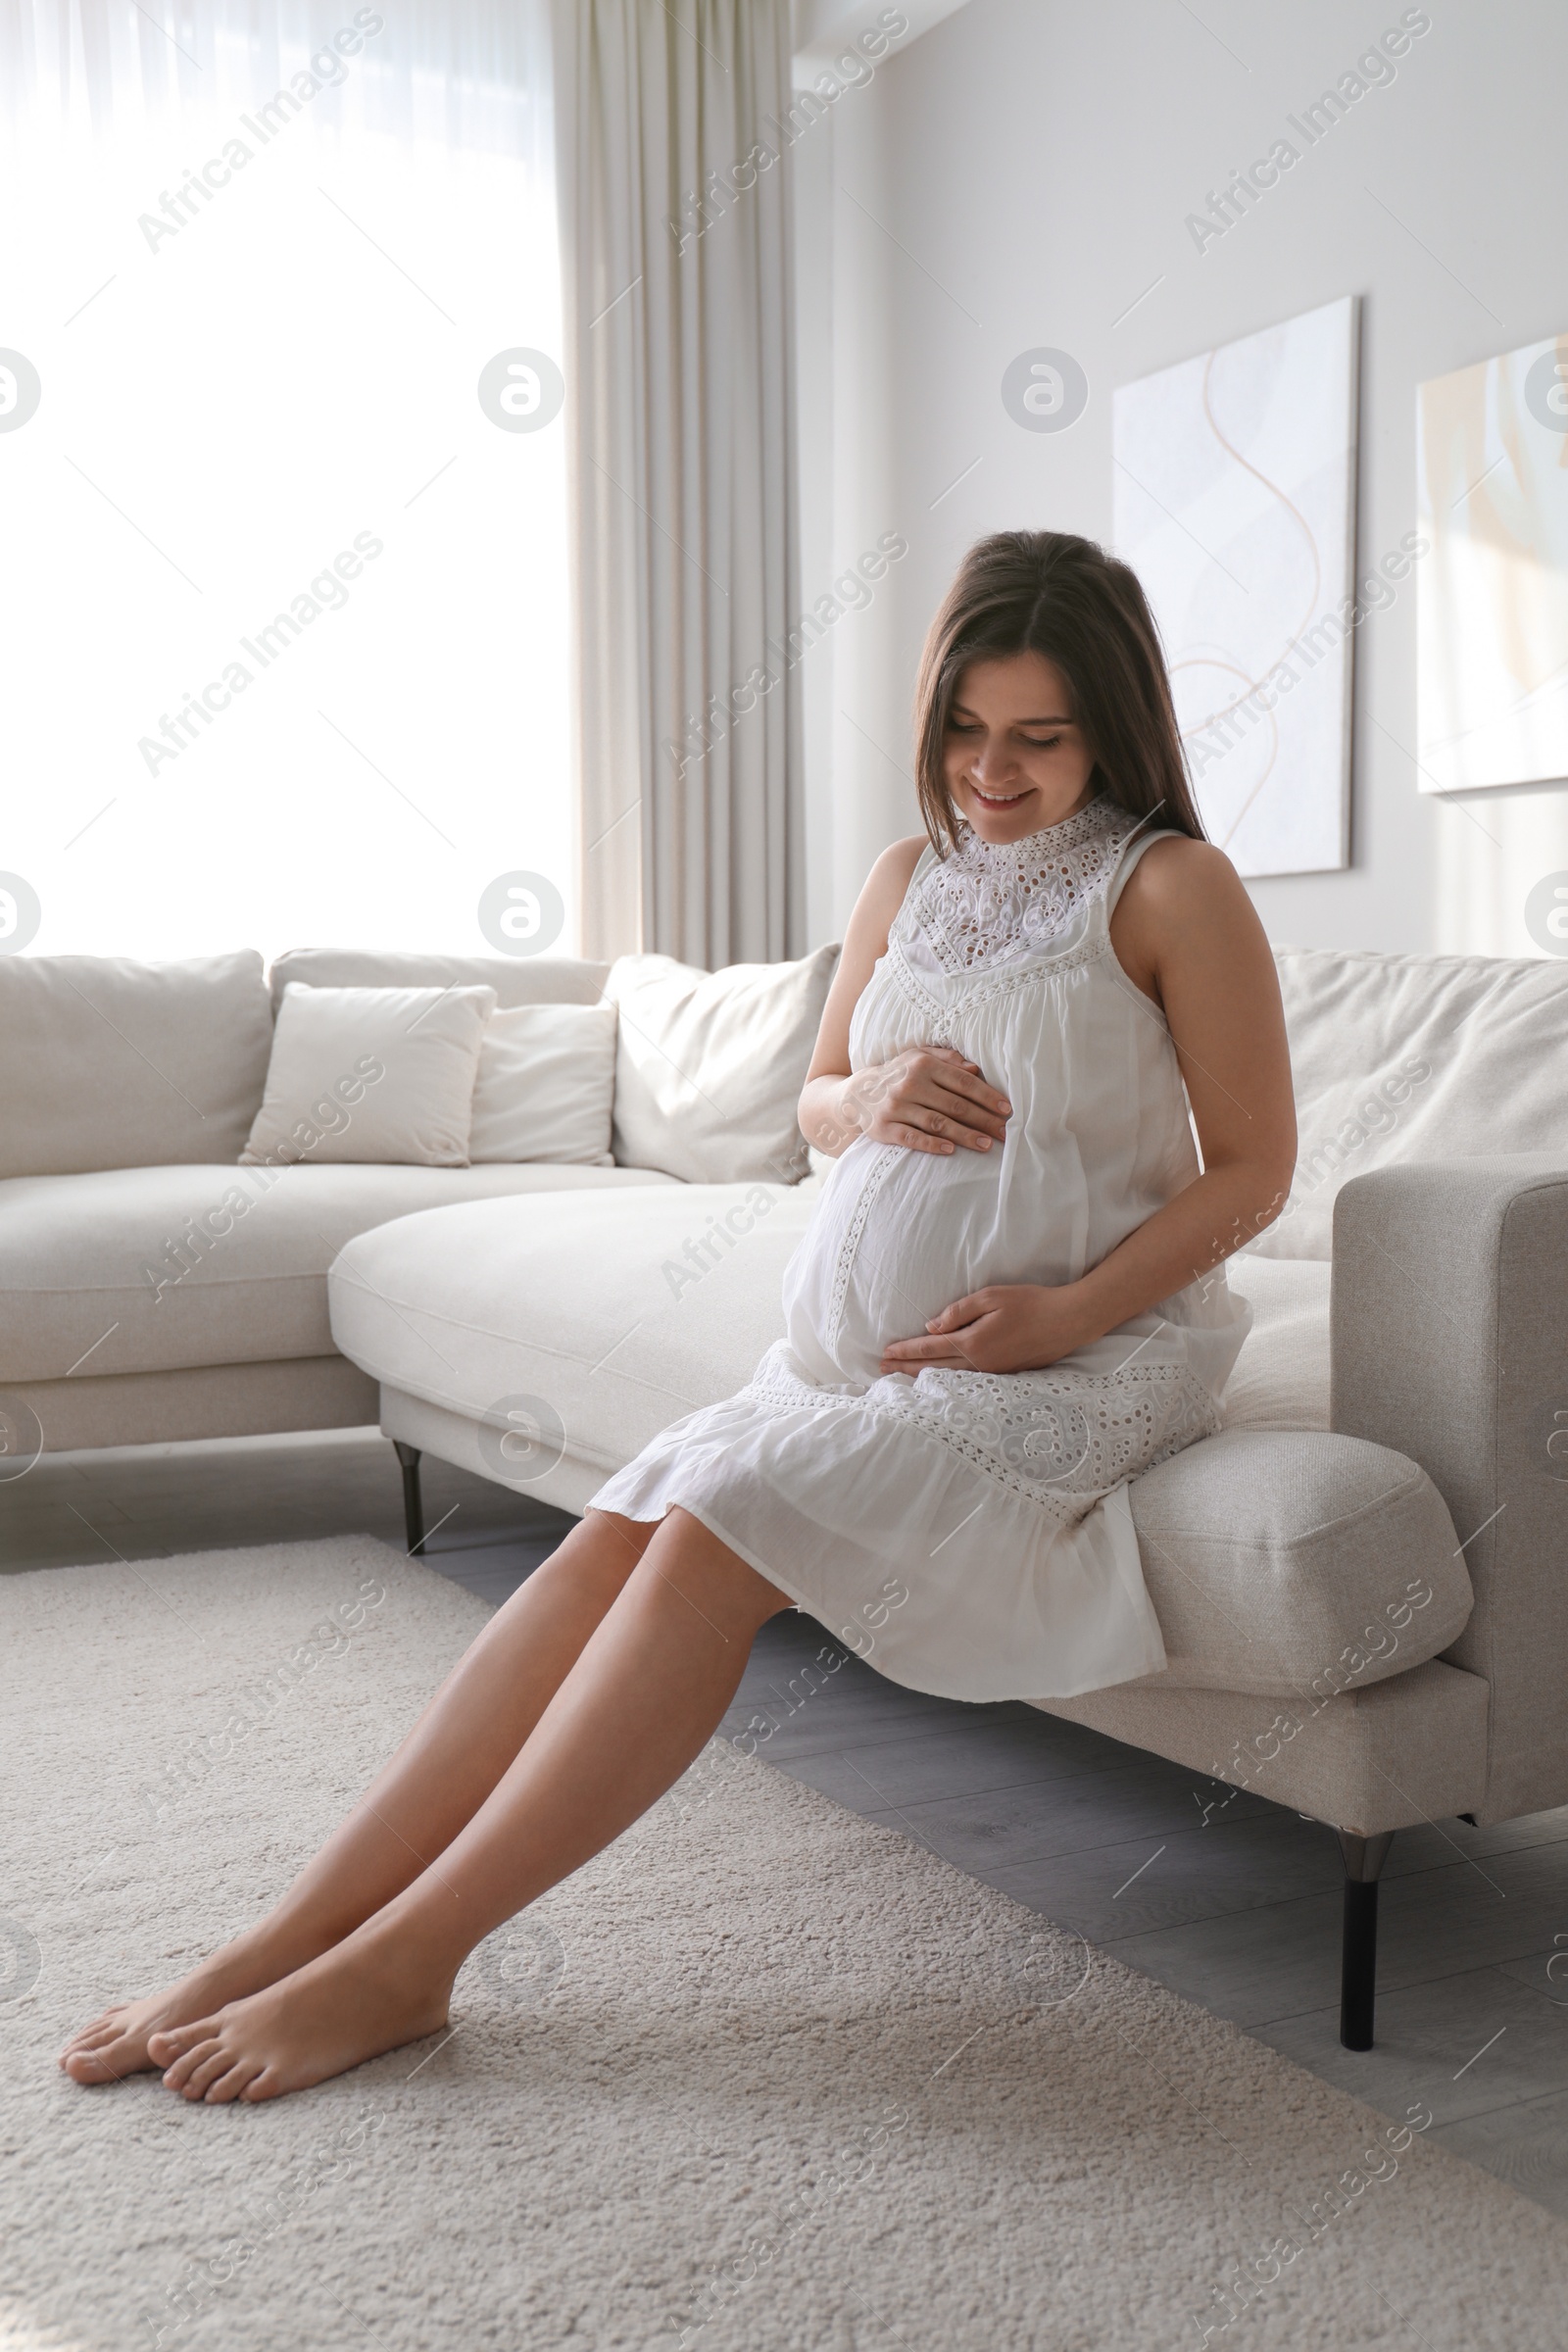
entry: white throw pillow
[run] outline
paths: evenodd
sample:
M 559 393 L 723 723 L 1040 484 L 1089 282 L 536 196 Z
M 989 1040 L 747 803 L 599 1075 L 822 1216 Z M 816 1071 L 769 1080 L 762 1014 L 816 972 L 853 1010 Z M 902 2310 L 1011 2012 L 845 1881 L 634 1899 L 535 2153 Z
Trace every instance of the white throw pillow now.
M 807 1171 L 807 1149 L 795 1112 L 839 952 L 832 944 L 796 962 L 733 965 L 711 975 L 662 955 L 625 956 L 612 964 L 606 992 L 619 1009 L 612 1147 L 617 1163 L 659 1170 L 689 1182 L 798 1181 Z
M 486 1027 L 479 1057 L 468 1148 L 471 1162 L 546 1162 L 611 1165 L 612 1118 L 615 1078 L 616 1011 L 613 1004 L 544 1004 L 495 1011 Z
M 289 1165 L 295 1160 L 454 1166 L 468 1165 L 468 1134 L 475 1076 L 485 1024 L 497 1002 L 490 987 L 355 989 L 288 984 L 279 1006 L 264 1098 L 240 1164 Z

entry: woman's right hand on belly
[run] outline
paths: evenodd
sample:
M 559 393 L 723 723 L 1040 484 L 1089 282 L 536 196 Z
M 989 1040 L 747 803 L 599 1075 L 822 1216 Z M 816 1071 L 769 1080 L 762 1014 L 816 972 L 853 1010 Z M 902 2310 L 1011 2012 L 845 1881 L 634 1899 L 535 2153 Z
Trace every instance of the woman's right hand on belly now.
M 947 1155 L 960 1147 L 986 1152 L 1004 1137 L 1012 1106 L 1005 1097 L 985 1081 L 977 1066 L 952 1048 L 917 1046 L 905 1049 L 886 1062 L 857 1072 L 846 1087 L 845 1107 L 860 1120 L 862 1134 L 873 1142 Z

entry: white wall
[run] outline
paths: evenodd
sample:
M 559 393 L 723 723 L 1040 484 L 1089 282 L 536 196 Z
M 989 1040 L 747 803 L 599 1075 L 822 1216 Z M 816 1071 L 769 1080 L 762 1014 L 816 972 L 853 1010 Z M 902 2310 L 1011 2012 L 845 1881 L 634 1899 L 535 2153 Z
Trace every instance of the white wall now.
M 1371 90 L 1249 216 L 1200 255 L 1184 220 L 1405 13 L 1397 0 L 1319 0 L 1308 10 L 1266 0 L 1205 0 L 1198 15 L 1172 0 L 973 0 L 928 31 L 910 36 L 798 147 L 807 602 L 886 530 L 910 542 L 864 611 L 846 612 L 806 657 L 809 927 L 813 941 L 838 933 L 870 858 L 888 839 L 919 829 L 908 771 L 908 704 L 922 631 L 964 546 L 991 528 L 1054 527 L 1111 537 L 1110 392 L 1115 385 L 1348 291 L 1362 294 L 1358 572 L 1414 527 L 1414 390 L 1421 380 L 1568 327 L 1568 267 L 1561 109 L 1568 78 L 1568 11 L 1559 0 L 1512 0 L 1505 10 L 1438 0 L 1391 84 Z M 1357 632 L 1351 869 L 1250 886 L 1272 937 L 1298 944 L 1533 955 L 1521 908 L 1536 878 L 1568 864 L 1568 790 L 1544 787 L 1442 801 L 1415 790 L 1415 599 L 1409 588 Z M 1060 436 L 1025 433 L 1001 407 L 1000 377 L 1016 352 L 1045 344 L 1074 353 L 1091 381 L 1087 414 Z

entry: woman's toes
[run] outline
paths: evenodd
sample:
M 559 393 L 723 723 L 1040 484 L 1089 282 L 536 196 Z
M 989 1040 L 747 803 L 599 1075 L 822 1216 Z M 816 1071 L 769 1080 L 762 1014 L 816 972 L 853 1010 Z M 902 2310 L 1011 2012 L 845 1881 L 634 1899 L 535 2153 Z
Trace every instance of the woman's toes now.
M 252 2057 L 229 2063 L 226 2071 L 209 2083 L 204 2093 L 207 2103 L 229 2103 L 241 2097 L 248 2087 L 264 2071 L 261 2062 Z
M 124 2014 L 123 2008 L 116 2008 L 105 2013 L 74 2034 L 61 2052 L 59 2062 L 62 2068 L 69 2070 L 68 2062 L 74 2056 L 99 2048 L 118 2037 L 120 2031 L 119 2021 Z
M 215 2045 L 201 2045 L 208 2052 L 204 2057 L 200 2051 L 192 2054 L 197 2061 L 177 2085 L 185 2099 L 196 2100 L 205 2098 L 213 2085 L 235 2067 L 235 2054 L 220 2042 Z
M 218 2018 L 210 2017 L 150 2034 L 147 2039 L 148 2057 L 160 2068 L 170 2067 L 200 2041 L 212 2039 L 218 2031 Z
M 114 2066 L 112 2054 L 115 2036 L 111 2035 L 100 2046 L 72 2048 L 63 2053 L 60 2062 L 62 2068 L 72 2080 L 82 2085 L 121 2080 L 121 2072 Z
M 176 2070 L 165 2075 L 165 2084 L 186 2100 L 200 2100 L 202 2093 L 195 2077 L 202 2071 L 207 2060 L 216 2059 L 215 2074 L 222 2071 L 231 2061 L 227 2054 L 212 2045 L 203 2044 Z
M 75 2047 L 104 2037 L 118 2032 L 120 2022 L 126 2013 L 128 2004 L 119 2004 L 108 2009 L 74 2035 L 67 2047 Z
M 218 2046 L 218 2021 L 210 2021 L 204 2029 L 199 2031 L 187 2030 L 178 2036 L 180 2047 L 163 2074 L 165 2086 L 177 2091 L 184 2089 L 196 2068 L 215 2052 Z M 175 2036 L 158 2037 L 172 2040 Z

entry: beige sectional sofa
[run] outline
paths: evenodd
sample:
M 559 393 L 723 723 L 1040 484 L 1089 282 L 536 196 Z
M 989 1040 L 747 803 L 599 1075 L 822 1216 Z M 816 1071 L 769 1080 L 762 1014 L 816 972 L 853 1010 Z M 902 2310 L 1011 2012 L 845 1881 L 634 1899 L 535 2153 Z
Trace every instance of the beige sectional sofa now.
M 1395 1830 L 1459 1813 L 1489 1823 L 1568 1800 L 1568 972 L 1561 964 L 1280 952 L 1302 1140 L 1288 1214 L 1230 1268 L 1255 1314 L 1230 1389 L 1228 1428 L 1135 1481 L 1129 1496 L 1170 1661 L 1162 1674 L 1051 1709 L 1321 1819 L 1339 1831 L 1347 1864 L 1344 2038 L 1370 2044 L 1377 1875 Z M 812 1207 L 815 1180 L 676 1181 L 703 1166 L 691 1134 L 637 1128 L 650 1166 L 290 1166 L 259 1198 L 236 1159 L 263 1093 L 273 1008 L 283 986 L 492 985 L 502 1004 L 594 1001 L 608 977 L 596 964 L 312 953 L 281 957 L 268 983 L 254 955 L 155 968 L 81 957 L 0 962 L 0 1475 L 33 1451 L 379 1421 L 403 1460 L 416 1544 L 418 1457 L 426 1450 L 572 1511 L 668 1419 L 738 1388 L 780 1327 L 780 1274 Z
M 445 984 L 458 977 L 457 959 L 307 952 L 278 958 L 269 979 L 260 955 L 248 952 L 164 966 L 93 957 L 0 958 L 0 1394 L 13 1424 L 13 1458 L 36 1433 L 48 1451 L 374 1423 L 377 1384 L 333 1347 L 324 1278 L 340 1248 L 364 1229 L 435 1205 L 574 1188 L 603 1192 L 670 1182 L 650 1170 L 504 1163 L 466 1168 L 302 1164 L 273 1172 L 236 1165 L 264 1093 L 275 1007 L 290 979 L 319 985 Z M 608 965 L 464 959 L 460 977 L 493 985 L 502 1004 L 597 1001 Z

